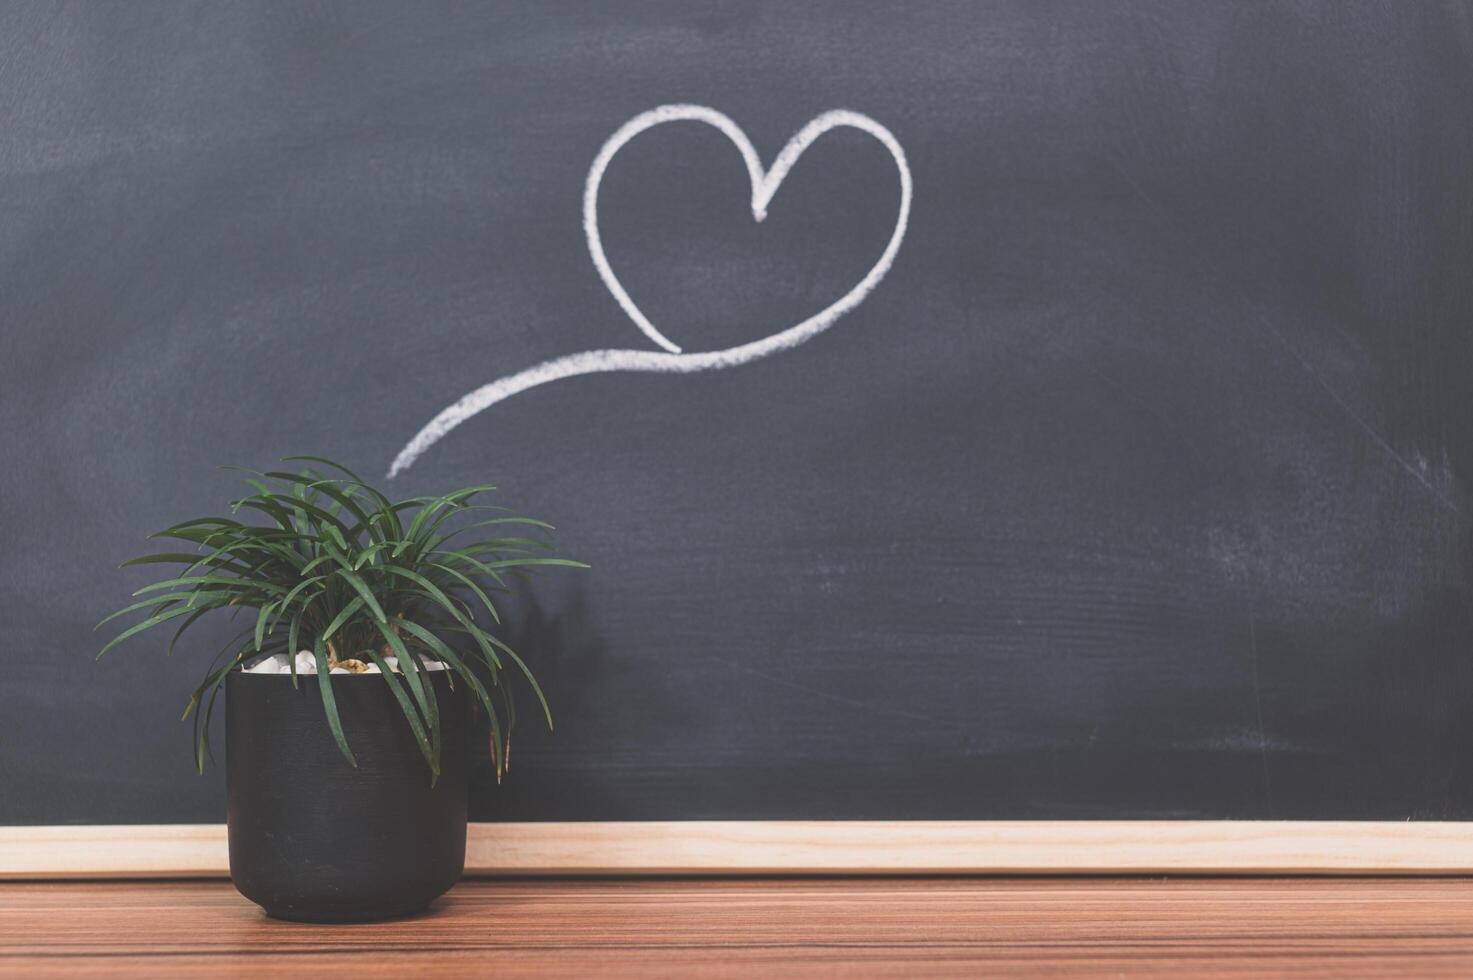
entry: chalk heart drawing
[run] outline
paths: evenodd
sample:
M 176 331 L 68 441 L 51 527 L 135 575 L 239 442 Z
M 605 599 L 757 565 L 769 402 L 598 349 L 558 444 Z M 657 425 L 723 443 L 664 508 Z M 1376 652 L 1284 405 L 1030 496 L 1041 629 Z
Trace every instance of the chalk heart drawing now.
M 578 375 L 622 371 L 664 373 L 685 373 L 732 368 L 794 347 L 816 336 L 862 302 L 889 271 L 905 235 L 912 201 L 912 178 L 903 149 L 889 130 L 864 114 L 841 109 L 824 112 L 803 126 L 780 151 L 769 170 L 764 168 L 749 138 L 728 116 L 702 105 L 670 104 L 643 112 L 626 122 L 605 142 L 590 167 L 583 194 L 583 223 L 588 249 L 596 270 L 615 300 L 640 331 L 661 350 L 610 349 L 585 351 L 550 360 L 477 388 L 440 412 L 409 441 L 395 458 L 387 475 L 392 478 L 412 465 L 420 456 L 458 425 L 495 404 L 530 388 Z M 678 121 L 700 122 L 720 130 L 735 146 L 745 162 L 751 185 L 751 207 L 754 221 L 763 222 L 770 203 L 795 163 L 817 138 L 835 128 L 848 127 L 870 134 L 889 151 L 897 168 L 901 194 L 894 230 L 877 261 L 856 285 L 828 307 L 796 325 L 754 341 L 715 351 L 685 352 L 654 326 L 629 296 L 607 260 L 598 227 L 598 193 L 607 165 L 629 141 L 652 127 Z

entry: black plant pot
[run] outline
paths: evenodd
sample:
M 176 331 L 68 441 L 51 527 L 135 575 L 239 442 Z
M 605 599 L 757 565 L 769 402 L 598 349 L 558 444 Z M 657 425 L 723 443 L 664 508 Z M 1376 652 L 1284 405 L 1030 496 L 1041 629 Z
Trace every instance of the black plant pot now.
M 468 707 L 463 683 L 452 689 L 446 671 L 429 673 L 443 723 L 442 771 L 435 785 L 407 722 L 381 675 L 333 675 L 333 689 L 346 737 L 359 765 L 354 769 L 341 754 L 326 722 L 316 676 L 300 676 L 295 690 L 288 675 L 260 675 L 230 672 L 226 685 L 227 794 L 231 877 L 238 890 L 276 919 L 349 923 L 418 913 L 459 880 L 464 864 L 468 775 Z

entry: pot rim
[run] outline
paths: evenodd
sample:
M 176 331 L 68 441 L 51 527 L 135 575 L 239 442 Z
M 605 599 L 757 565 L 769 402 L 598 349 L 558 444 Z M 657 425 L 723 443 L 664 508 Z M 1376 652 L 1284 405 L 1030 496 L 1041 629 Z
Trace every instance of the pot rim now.
M 254 673 L 241 668 L 230 670 L 226 677 L 246 677 L 262 679 L 279 679 L 291 682 L 294 676 L 289 673 Z M 364 672 L 360 673 L 346 672 L 345 673 L 329 675 L 335 680 L 349 678 L 379 678 L 385 676 L 382 672 Z M 297 680 L 314 679 L 325 676 L 314 672 L 300 672 L 295 675 Z M 453 672 L 450 667 L 438 670 L 420 670 L 421 676 L 428 675 L 449 674 Z M 396 671 L 392 675 L 403 677 L 404 671 Z

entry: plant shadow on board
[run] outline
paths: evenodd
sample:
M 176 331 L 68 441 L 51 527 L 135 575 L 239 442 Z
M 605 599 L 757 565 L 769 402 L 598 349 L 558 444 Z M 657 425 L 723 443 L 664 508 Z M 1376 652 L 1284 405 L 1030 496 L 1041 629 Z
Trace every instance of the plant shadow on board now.
M 501 635 L 510 646 L 524 652 L 548 694 L 554 725 L 550 732 L 544 725 L 517 725 L 504 779 L 500 780 L 484 749 L 490 734 L 485 718 L 476 717 L 469 804 L 470 820 L 573 819 L 624 812 L 622 793 L 631 791 L 627 780 L 598 778 L 596 774 L 619 766 L 619 744 L 659 745 L 696 722 L 696 715 L 646 659 L 612 655 L 606 638 L 599 628 L 585 582 L 562 581 L 555 600 L 534 588 L 519 589 L 517 600 L 504 611 Z

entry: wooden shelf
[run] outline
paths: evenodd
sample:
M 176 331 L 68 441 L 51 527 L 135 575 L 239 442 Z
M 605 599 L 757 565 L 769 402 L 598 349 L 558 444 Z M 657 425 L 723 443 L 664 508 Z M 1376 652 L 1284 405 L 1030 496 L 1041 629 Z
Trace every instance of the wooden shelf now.
M 1473 823 L 1145 821 L 925 821 L 921 822 L 817 821 L 696 821 L 607 823 L 479 823 L 470 825 L 466 867 L 472 873 L 520 875 L 816 873 L 821 874 L 1011 873 L 1458 874 L 1473 874 Z M 224 825 L 116 826 L 0 827 L 0 877 L 224 876 L 229 868 Z

